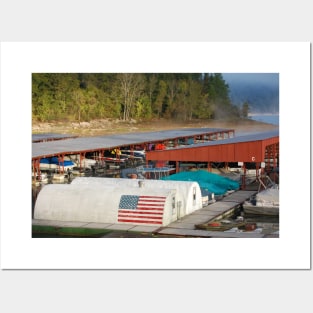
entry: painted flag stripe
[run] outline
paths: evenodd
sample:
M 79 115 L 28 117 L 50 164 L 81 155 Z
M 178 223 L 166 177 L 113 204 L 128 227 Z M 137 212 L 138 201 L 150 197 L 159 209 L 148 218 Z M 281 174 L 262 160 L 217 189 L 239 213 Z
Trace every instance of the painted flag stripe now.
M 162 212 L 148 211 L 141 211 L 137 210 L 136 212 L 135 210 L 136 214 L 140 214 L 155 215 L 163 215 L 163 210 Z M 127 214 L 134 214 L 134 210 L 121 210 L 118 215 Z
M 137 208 L 135 209 L 140 210 L 148 210 L 163 211 L 164 209 L 164 207 L 152 207 L 141 205 L 143 206 L 137 206 Z M 130 208 L 126 208 L 124 209 L 128 209 Z
M 147 221 L 139 219 L 137 220 L 122 219 L 117 220 L 120 222 L 133 223 L 149 224 L 162 224 L 162 221 L 153 221 L 155 220 Z
M 156 204 L 142 203 L 139 202 L 137 205 L 137 206 L 141 206 L 156 207 L 162 207 L 165 205 L 163 204 Z
M 164 199 L 165 201 L 166 197 L 162 196 L 140 196 L 140 198 L 145 199 L 154 199 L 152 198 L 159 199 Z
M 118 218 L 127 218 L 125 217 L 130 218 L 150 219 L 153 220 L 151 219 L 158 220 L 163 219 L 163 217 L 161 216 L 156 216 L 142 215 L 138 214 L 140 215 L 136 215 L 122 214 L 124 215 L 119 215 Z

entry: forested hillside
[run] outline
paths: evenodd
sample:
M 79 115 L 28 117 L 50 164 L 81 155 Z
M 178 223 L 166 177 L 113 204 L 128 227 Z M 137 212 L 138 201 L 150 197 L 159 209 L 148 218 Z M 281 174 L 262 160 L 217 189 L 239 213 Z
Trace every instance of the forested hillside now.
M 229 95 L 229 88 L 221 74 L 179 73 L 91 73 L 32 73 L 32 113 L 33 121 L 47 122 L 52 121 L 75 121 L 79 122 L 105 118 L 116 118 L 127 121 L 131 119 L 146 120 L 154 118 L 162 118 L 185 121 L 193 119 L 212 119 L 245 117 L 248 109 L 242 110 L 232 104 Z
M 239 73 L 225 74 L 224 72 L 223 77 L 229 86 L 230 92 L 230 96 L 232 103 L 236 105 L 248 101 L 251 113 L 279 113 L 279 73 L 245 73 L 237 74 Z

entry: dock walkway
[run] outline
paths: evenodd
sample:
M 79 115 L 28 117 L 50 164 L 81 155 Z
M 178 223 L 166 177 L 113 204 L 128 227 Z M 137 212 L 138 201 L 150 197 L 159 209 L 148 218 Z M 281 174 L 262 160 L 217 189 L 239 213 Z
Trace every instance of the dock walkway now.
M 231 215 L 237 207 L 239 207 L 244 201 L 248 199 L 253 195 L 257 193 L 256 191 L 247 191 L 239 190 L 225 197 L 220 201 L 218 201 L 192 213 L 172 223 L 158 231 L 157 233 L 164 235 L 178 235 L 185 236 L 208 237 L 254 237 L 261 237 L 264 235 L 253 232 L 238 233 L 234 232 L 224 232 L 210 231 L 195 229 L 195 225 L 205 223 Z
M 194 228 L 196 224 L 206 223 L 214 220 L 223 218 L 232 214 L 242 203 L 258 192 L 254 191 L 239 190 L 225 197 L 220 201 L 218 201 L 192 213 L 164 227 L 126 224 L 93 223 L 65 222 L 38 220 L 33 220 L 33 225 L 64 227 L 67 227 L 109 229 L 118 231 L 152 233 L 156 234 L 174 236 L 222 238 L 258 238 L 266 236 L 259 232 L 254 231 L 250 232 L 243 232 L 225 231 L 223 232 L 202 230 Z

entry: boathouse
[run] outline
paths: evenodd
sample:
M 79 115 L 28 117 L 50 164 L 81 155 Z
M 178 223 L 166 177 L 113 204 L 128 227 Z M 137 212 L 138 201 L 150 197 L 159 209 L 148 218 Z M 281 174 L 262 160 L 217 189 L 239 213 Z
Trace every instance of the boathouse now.
M 246 164 L 251 163 L 255 165 L 256 173 L 258 173 L 261 167 L 268 169 L 277 167 L 279 163 L 279 130 L 273 130 L 273 131 L 251 134 L 219 140 L 193 144 L 193 145 L 174 147 L 170 149 L 163 150 L 147 151 L 146 154 L 146 162 L 170 162 L 175 163 L 177 173 L 184 162 L 189 162 L 202 163 L 206 164 L 207 170 L 211 172 L 213 163 L 218 162 L 227 164 L 232 162 L 241 164 L 243 171 L 243 178 L 246 173 Z M 245 187 L 243 182 L 242 188 Z
M 73 185 L 87 185 L 91 187 L 96 186 L 102 186 L 106 189 L 106 186 L 118 186 L 121 188 L 135 188 L 140 185 L 144 188 L 155 190 L 162 189 L 176 189 L 176 199 L 177 217 L 178 219 L 193 212 L 202 208 L 202 196 L 200 187 L 198 183 L 194 181 L 173 181 L 157 180 L 147 179 L 143 180 L 135 179 L 115 178 L 95 177 L 77 177 L 70 183 Z
M 156 150 L 156 148 L 173 147 L 181 145 L 192 144 L 198 142 L 204 142 L 214 140 L 219 140 L 234 137 L 234 129 L 206 128 L 187 128 L 185 129 L 180 129 L 161 131 L 123 134 L 89 137 L 85 137 L 75 138 L 71 137 L 51 134 L 39 135 L 33 135 L 32 152 L 32 167 L 34 175 L 40 173 L 40 160 L 44 158 L 57 157 L 60 162 L 63 162 L 66 156 L 73 155 L 79 155 L 79 159 L 84 160 L 87 154 L 92 154 L 94 159 L 98 161 L 104 160 L 106 153 L 113 151 L 115 149 L 128 149 L 133 156 L 136 146 L 145 151 Z M 59 165 L 59 171 L 64 173 L 64 167 Z
M 111 185 L 102 186 L 98 184 L 89 185 L 87 184 L 50 184 L 43 187 L 37 198 L 34 210 L 34 219 L 43 220 L 95 223 L 126 224 L 160 226 L 165 226 L 177 220 L 179 215 L 177 197 L 178 194 L 176 189 L 157 188 L 150 188 L 138 183 L 138 187 L 133 187 L 118 185 L 115 186 Z
M 154 151 L 147 151 L 146 156 L 146 160 L 161 161 L 167 160 L 178 161 L 216 162 L 263 162 L 265 158 L 276 158 L 279 152 L 278 148 L 279 140 L 279 134 L 278 130 L 239 136 L 217 141 L 210 141 L 203 143 L 199 143 L 182 147 L 175 147 L 171 149 Z

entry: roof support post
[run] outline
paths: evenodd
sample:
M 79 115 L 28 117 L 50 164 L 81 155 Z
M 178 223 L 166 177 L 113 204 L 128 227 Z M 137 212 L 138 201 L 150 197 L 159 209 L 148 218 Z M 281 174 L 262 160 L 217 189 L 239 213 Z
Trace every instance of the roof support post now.
M 176 166 L 175 164 L 176 168 L 176 173 L 180 172 L 179 171 L 179 161 L 176 161 Z
M 84 160 L 85 156 L 85 152 L 81 152 L 80 155 L 80 166 L 79 166 L 81 170 L 82 166 L 82 160 Z
M 258 162 L 255 163 L 256 169 L 256 178 L 258 178 L 259 174 L 260 163 Z
M 63 174 L 64 172 L 64 154 L 60 155 L 58 157 L 58 162 L 59 172 L 61 172 Z M 62 167 L 60 166 L 60 162 L 62 162 L 63 163 Z M 61 167 L 62 171 L 60 171 L 60 170 Z
M 40 173 L 40 159 L 35 159 L 32 161 L 33 167 L 34 180 L 36 181 L 37 174 L 39 177 Z
M 271 146 L 267 146 L 266 149 L 266 159 L 267 157 L 266 164 L 266 169 L 268 173 L 270 169 L 270 160 L 272 155 L 271 154 Z
M 34 182 L 36 179 L 36 167 L 35 162 L 36 164 L 36 159 L 33 159 L 32 162 L 32 166 L 33 176 Z
M 103 150 L 100 150 L 98 154 L 98 158 L 101 163 L 103 162 L 104 152 Z
M 242 184 L 241 189 L 244 190 L 246 189 L 246 167 L 244 161 L 243 163 L 243 167 L 242 165 L 243 170 L 243 174 L 241 178 L 242 178 Z
M 273 144 L 273 169 L 275 169 L 277 165 L 276 160 L 276 144 Z
M 207 167 L 209 172 L 212 172 L 212 167 L 211 162 L 208 162 Z

